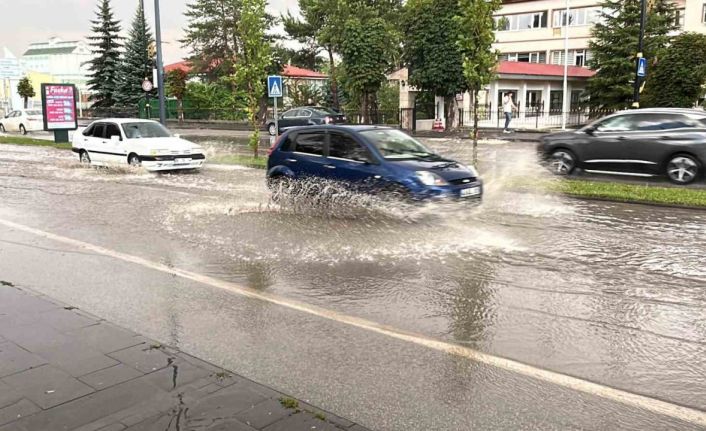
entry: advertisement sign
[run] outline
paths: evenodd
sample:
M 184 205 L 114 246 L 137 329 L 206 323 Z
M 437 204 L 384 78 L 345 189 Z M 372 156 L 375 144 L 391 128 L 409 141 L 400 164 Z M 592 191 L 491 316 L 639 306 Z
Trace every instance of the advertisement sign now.
M 74 84 L 41 84 L 44 130 L 48 131 L 65 130 L 77 130 L 76 96 L 77 94 Z

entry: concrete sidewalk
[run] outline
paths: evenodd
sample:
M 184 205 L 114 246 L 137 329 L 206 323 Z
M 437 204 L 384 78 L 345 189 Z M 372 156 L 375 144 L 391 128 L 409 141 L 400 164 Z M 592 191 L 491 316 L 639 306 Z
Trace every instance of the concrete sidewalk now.
M 83 431 L 158 430 L 162 431 L 179 430 L 265 431 L 334 430 L 364 431 L 365 428 L 199 359 L 114 325 L 74 308 L 1 280 L 0 285 L 0 431 L 48 431 L 71 430 Z

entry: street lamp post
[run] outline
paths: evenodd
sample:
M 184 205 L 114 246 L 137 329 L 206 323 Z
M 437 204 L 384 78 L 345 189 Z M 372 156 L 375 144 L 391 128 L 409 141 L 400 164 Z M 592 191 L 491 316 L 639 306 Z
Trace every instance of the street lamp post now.
M 161 32 L 160 17 L 159 0 L 154 0 L 155 10 L 155 29 L 156 39 L 157 61 L 157 80 L 159 104 L 159 113 L 160 123 L 165 124 L 166 120 L 166 113 L 165 96 L 164 85 L 163 68 Z
M 641 0 L 640 33 L 639 31 L 638 51 L 636 57 L 634 85 L 633 102 L 633 108 L 640 108 L 640 88 L 642 79 L 639 74 L 640 59 L 643 58 L 644 38 L 646 19 L 646 9 L 647 7 L 646 0 Z
M 570 13 L 569 0 L 566 0 L 564 39 L 564 65 L 563 84 L 562 123 L 562 130 L 566 130 L 567 118 L 567 110 L 569 109 L 567 101 L 568 97 L 568 51 L 569 29 Z

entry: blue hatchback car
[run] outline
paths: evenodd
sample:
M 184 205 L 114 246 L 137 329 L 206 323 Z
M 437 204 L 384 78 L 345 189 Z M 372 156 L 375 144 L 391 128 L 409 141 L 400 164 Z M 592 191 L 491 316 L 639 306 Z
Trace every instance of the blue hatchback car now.
M 415 139 L 395 128 L 372 126 L 342 126 L 330 125 L 290 129 L 282 135 L 270 150 L 267 174 L 269 185 L 283 179 L 296 180 L 310 178 L 317 178 L 344 183 L 367 192 L 395 190 L 414 200 L 441 199 L 445 198 L 479 200 L 483 192 L 482 182 L 475 169 L 442 157 L 430 151 Z

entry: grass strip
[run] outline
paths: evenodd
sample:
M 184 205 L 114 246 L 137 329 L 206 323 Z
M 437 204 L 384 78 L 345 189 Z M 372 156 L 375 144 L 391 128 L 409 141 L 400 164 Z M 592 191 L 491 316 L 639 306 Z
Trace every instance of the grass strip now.
M 267 165 L 267 157 L 263 156 L 256 158 L 252 156 L 248 156 L 235 154 L 231 154 L 229 155 L 221 155 L 208 158 L 208 163 L 225 164 L 229 164 L 240 165 L 248 167 L 261 169 L 265 169 Z
M 526 182 L 518 187 L 530 190 L 536 189 L 575 197 L 593 199 L 601 199 L 621 202 L 644 203 L 675 206 L 698 207 L 706 207 L 706 189 L 679 187 L 669 187 L 610 182 L 567 179 L 559 180 L 540 180 Z
M 45 140 L 26 137 L 14 136 L 0 136 L 0 144 L 7 144 L 27 146 L 40 146 L 51 147 L 59 149 L 71 149 L 71 143 L 63 143 L 57 144 L 50 140 Z

